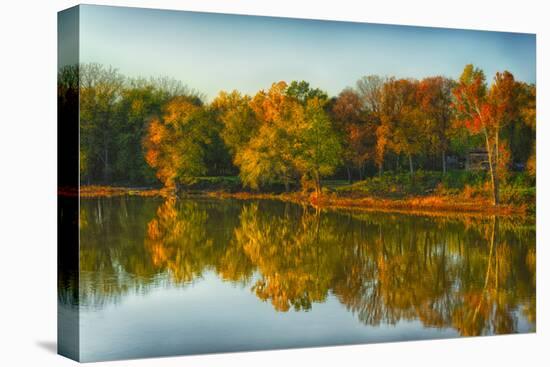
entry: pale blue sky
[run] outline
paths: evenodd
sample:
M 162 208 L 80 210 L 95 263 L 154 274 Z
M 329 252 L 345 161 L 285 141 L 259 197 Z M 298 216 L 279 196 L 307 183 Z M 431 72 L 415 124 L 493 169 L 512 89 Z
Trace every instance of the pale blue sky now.
M 466 63 L 472 63 L 483 69 L 490 79 L 496 71 L 509 70 L 520 80 L 532 83 L 536 81 L 535 35 L 527 34 L 446 29 L 264 17 L 83 5 L 80 14 L 80 62 L 97 62 L 115 67 L 128 76 L 168 76 L 173 77 L 206 94 L 210 100 L 221 90 L 238 90 L 250 94 L 268 87 L 275 81 L 305 80 L 335 96 L 345 87 L 354 85 L 355 81 L 363 75 L 374 74 L 419 78 L 436 75 L 442 75 L 457 78 Z

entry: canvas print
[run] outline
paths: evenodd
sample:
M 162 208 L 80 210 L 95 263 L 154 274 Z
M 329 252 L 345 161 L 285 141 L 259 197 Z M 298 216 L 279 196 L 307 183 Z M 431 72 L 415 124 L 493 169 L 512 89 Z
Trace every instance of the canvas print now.
M 58 240 L 58 353 L 82 362 L 164 356 L 526 333 L 536 332 L 536 35 L 528 34 L 84 5 L 59 12 L 58 119 L 59 147 Z

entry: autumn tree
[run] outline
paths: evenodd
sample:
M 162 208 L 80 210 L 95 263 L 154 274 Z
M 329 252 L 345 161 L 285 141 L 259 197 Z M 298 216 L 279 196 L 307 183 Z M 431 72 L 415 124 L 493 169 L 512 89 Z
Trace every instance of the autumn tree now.
M 425 142 L 423 134 L 425 130 L 425 114 L 423 110 L 419 108 L 416 102 L 416 97 L 417 81 L 408 79 L 390 79 L 384 85 L 382 91 L 381 120 L 387 135 L 387 144 L 390 149 L 398 155 L 404 154 L 408 159 L 410 174 L 414 176 L 413 156 L 421 152 Z
M 452 99 L 452 95 L 451 91 L 454 86 L 454 80 L 439 76 L 426 78 L 420 81 L 417 90 L 417 98 L 419 106 L 424 113 L 428 127 L 429 133 L 427 137 L 433 150 L 441 155 L 441 165 L 443 173 L 447 172 L 446 159 L 446 154 L 450 147 L 449 133 L 452 128 L 452 123 L 453 111 L 451 105 Z
M 383 171 L 385 157 L 387 150 L 388 141 L 390 132 L 387 119 L 383 119 L 383 88 L 388 79 L 375 75 L 369 75 L 363 77 L 357 81 L 356 88 L 362 102 L 363 108 L 368 124 L 368 128 L 374 135 L 375 144 L 374 145 L 373 155 L 375 164 L 378 166 L 379 176 Z
M 535 177 L 536 165 L 536 89 L 535 85 L 516 81 L 517 96 L 516 94 L 517 113 L 515 117 L 504 129 L 503 136 L 509 143 L 513 163 L 518 163 L 524 166 L 529 175 Z
M 185 96 L 179 96 L 171 100 L 165 107 L 161 116 L 153 118 L 149 124 L 147 133 L 143 142 L 146 153 L 145 157 L 148 164 L 156 170 L 157 177 L 166 187 L 176 187 L 181 183 L 185 184 L 192 183 L 198 176 L 203 175 L 208 171 L 205 161 L 207 146 L 211 143 L 214 132 L 209 125 L 210 119 L 200 100 Z
M 288 85 L 284 82 L 274 83 L 269 90 L 259 92 L 251 99 L 241 97 L 235 92 L 230 95 L 221 94 L 214 105 L 222 111 L 221 119 L 225 125 L 221 135 L 235 154 L 234 163 L 239 167 L 241 179 L 244 185 L 257 189 L 266 183 L 283 182 L 287 191 L 291 183 L 301 178 L 303 183 L 312 181 L 318 194 L 321 188 L 321 177 L 333 173 L 339 160 L 340 148 L 338 139 L 326 112 L 327 94 L 317 89 L 312 89 L 307 82 L 294 82 Z
M 258 131 L 243 148 L 236 152 L 234 162 L 239 167 L 241 179 L 245 185 L 255 189 L 266 183 L 283 182 L 286 190 L 289 190 L 291 182 L 295 181 L 297 177 L 297 171 L 294 158 L 299 148 L 298 138 L 305 125 L 303 108 L 297 100 L 286 95 L 287 83 L 282 82 L 274 83 L 268 91 L 261 90 L 250 100 L 250 105 L 259 124 Z
M 148 124 L 152 117 L 159 115 L 164 105 L 175 96 L 184 95 L 199 99 L 201 94 L 190 89 L 180 81 L 168 77 L 150 78 L 127 78 L 112 67 L 106 67 L 99 64 L 81 64 L 79 68 L 80 126 L 80 154 L 81 180 L 89 184 L 96 183 L 112 184 L 117 183 L 134 185 L 155 184 L 157 181 L 153 172 L 145 160 L 141 142 L 146 134 Z
M 258 131 L 259 123 L 250 105 L 251 99 L 248 95 L 243 95 L 235 90 L 230 93 L 223 91 L 213 100 L 210 106 L 223 126 L 220 134 L 225 144 L 228 148 L 232 156 L 242 149 Z
M 331 117 L 338 132 L 342 137 L 342 141 L 345 143 L 342 151 L 343 159 L 347 172 L 349 183 L 352 179 L 351 172 L 351 168 L 356 168 L 359 174 L 359 179 L 362 180 L 364 172 L 364 168 L 367 161 L 372 155 L 372 145 L 369 138 L 373 135 L 373 130 L 369 124 L 365 121 L 363 109 L 363 103 L 358 93 L 354 90 L 350 88 L 345 88 L 334 101 L 331 107 Z
M 488 157 L 489 170 L 491 179 L 493 201 L 494 205 L 499 205 L 499 178 L 504 174 L 505 168 L 502 164 L 505 152 L 505 146 L 500 140 L 501 131 L 518 114 L 516 83 L 512 74 L 506 71 L 502 73 L 497 72 L 489 90 L 486 83 L 485 76 L 482 70 L 470 64 L 465 67 L 458 84 L 453 90 L 455 100 L 453 104 L 458 116 L 458 120 L 473 134 L 481 134 L 484 139 Z

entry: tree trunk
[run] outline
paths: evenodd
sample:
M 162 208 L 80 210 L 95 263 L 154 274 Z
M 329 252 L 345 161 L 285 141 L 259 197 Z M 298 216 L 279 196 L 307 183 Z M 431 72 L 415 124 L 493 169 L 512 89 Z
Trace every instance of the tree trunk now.
M 320 176 L 318 172 L 315 172 L 315 178 L 316 194 L 317 198 L 319 198 L 321 194 L 321 187 Z
M 499 155 L 499 127 L 498 124 L 496 128 L 495 141 L 495 159 L 493 163 L 495 168 L 495 181 L 494 185 L 495 189 L 495 202 L 497 206 L 499 203 L 499 179 L 500 173 L 499 160 L 500 162 Z
M 103 177 L 106 184 L 110 183 L 109 182 L 109 154 L 108 149 L 106 144 L 105 142 L 104 151 L 104 177 Z
M 413 166 L 412 155 L 410 154 L 409 153 L 408 158 L 410 171 L 411 177 L 414 177 L 414 171 Z
M 396 172 L 399 172 L 400 170 L 400 157 L 399 153 L 396 157 Z
M 349 167 L 350 166 L 346 166 L 347 173 L 348 179 L 348 184 L 351 184 L 352 182 L 351 171 Z
M 493 162 L 493 152 L 491 148 L 491 143 L 490 145 L 488 134 L 486 130 L 484 130 L 484 134 L 485 138 L 489 164 L 491 180 L 492 189 L 493 193 L 493 203 L 495 206 L 499 204 L 498 191 L 498 178 L 495 171 L 495 162 Z
M 446 168 L 446 153 L 444 149 L 442 152 L 442 168 L 443 174 L 446 174 L 447 169 Z
M 109 159 L 108 142 L 107 133 L 105 130 L 103 133 L 103 161 L 104 165 L 103 170 L 103 180 L 105 184 L 109 184 L 110 177 L 109 176 Z

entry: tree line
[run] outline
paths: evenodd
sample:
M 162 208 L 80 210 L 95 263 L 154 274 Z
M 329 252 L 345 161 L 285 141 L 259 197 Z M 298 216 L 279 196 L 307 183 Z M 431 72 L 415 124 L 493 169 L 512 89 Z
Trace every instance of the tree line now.
M 421 79 L 386 77 L 371 75 L 360 78 L 354 87 L 346 88 L 334 97 L 304 81 L 277 82 L 253 95 L 222 91 L 208 104 L 204 95 L 171 78 L 127 78 L 115 69 L 97 64 L 85 64 L 61 69 L 59 77 L 59 97 L 62 101 L 67 92 L 79 87 L 80 113 L 80 160 L 81 182 L 91 184 L 151 185 L 159 182 L 170 187 L 180 187 L 194 182 L 198 177 L 239 175 L 243 186 L 259 190 L 278 182 L 288 190 L 301 188 L 321 193 L 321 179 L 329 177 L 346 178 L 350 181 L 390 171 L 408 170 L 412 178 L 418 168 L 447 172 L 448 157 L 465 157 L 472 148 L 482 148 L 486 150 L 494 202 L 498 203 L 498 185 L 516 167 L 535 174 L 535 142 L 536 86 L 516 80 L 510 72 L 497 73 L 489 84 L 482 69 L 467 65 L 458 80 L 438 76 Z

